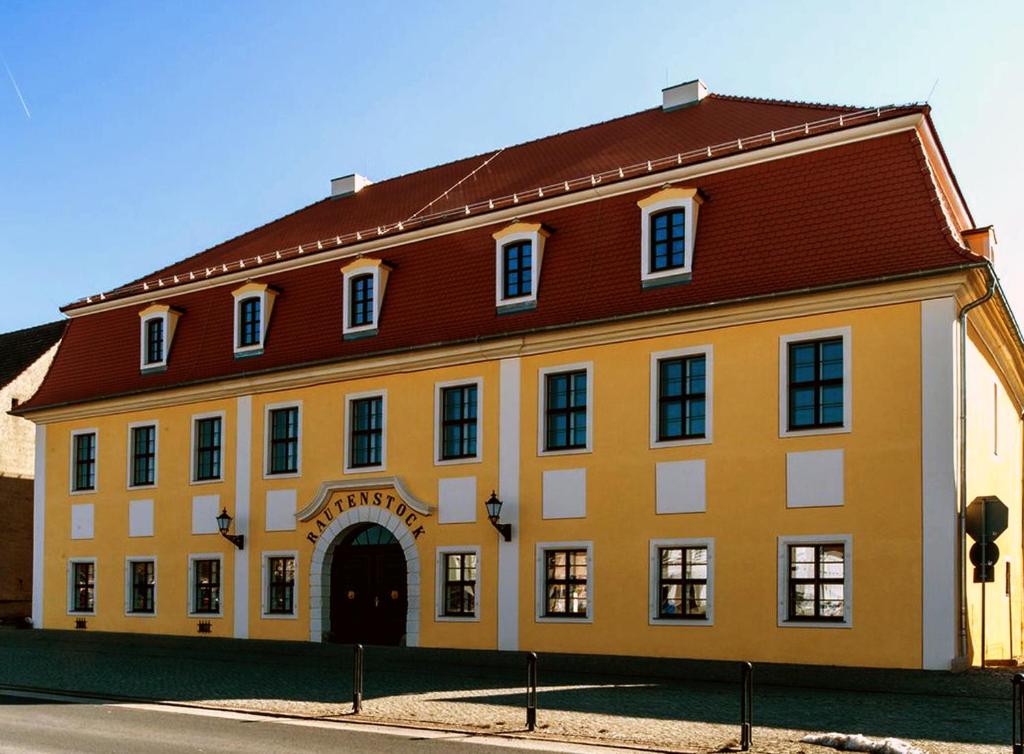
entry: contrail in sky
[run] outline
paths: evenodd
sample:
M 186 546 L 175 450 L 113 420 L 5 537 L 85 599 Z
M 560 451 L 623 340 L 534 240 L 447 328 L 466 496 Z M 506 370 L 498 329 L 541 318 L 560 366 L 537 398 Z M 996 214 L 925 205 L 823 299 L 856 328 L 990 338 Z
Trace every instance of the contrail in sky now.
M 6 60 L 3 60 L 3 64 L 12 84 L 22 106 L 28 118 L 31 119 L 31 114 L 13 74 L 7 64 Z

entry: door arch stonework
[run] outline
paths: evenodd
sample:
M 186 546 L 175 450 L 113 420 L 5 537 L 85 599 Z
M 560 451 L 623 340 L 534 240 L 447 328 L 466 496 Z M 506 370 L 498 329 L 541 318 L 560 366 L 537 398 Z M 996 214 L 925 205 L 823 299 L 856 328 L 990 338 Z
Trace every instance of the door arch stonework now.
M 312 554 L 309 577 L 310 607 L 310 641 L 322 642 L 325 631 L 329 630 L 331 585 L 331 567 L 336 547 L 348 529 L 359 524 L 376 524 L 387 529 L 395 536 L 405 555 L 407 587 L 406 646 L 418 646 L 420 623 L 420 560 L 413 536 L 400 518 L 382 508 L 365 506 L 348 510 L 335 517 L 318 538 Z

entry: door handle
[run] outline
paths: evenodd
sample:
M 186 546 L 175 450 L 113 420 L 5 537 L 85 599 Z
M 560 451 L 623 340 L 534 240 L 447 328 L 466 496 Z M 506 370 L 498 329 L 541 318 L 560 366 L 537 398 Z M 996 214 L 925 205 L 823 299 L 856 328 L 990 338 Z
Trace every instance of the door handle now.
M 379 607 L 379 598 L 380 597 L 376 596 L 374 598 L 374 606 L 375 608 Z

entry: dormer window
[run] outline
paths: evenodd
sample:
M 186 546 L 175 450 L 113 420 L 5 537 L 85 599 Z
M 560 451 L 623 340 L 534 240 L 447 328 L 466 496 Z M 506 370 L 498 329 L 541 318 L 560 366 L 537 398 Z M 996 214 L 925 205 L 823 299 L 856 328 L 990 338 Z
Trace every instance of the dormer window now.
M 341 268 L 343 275 L 343 335 L 345 339 L 350 339 L 377 335 L 386 285 L 391 268 L 380 259 L 358 258 Z
M 697 213 L 702 199 L 695 188 L 666 188 L 638 202 L 642 214 L 641 249 L 641 281 L 644 288 L 688 281 L 691 276 Z
M 239 346 L 245 347 L 259 346 L 261 333 L 260 320 L 260 297 L 250 297 L 239 301 Z
M 181 313 L 166 305 L 157 304 L 148 307 L 140 312 L 140 368 L 143 373 L 163 371 L 166 369 L 168 358 L 177 321 Z
M 269 323 L 277 291 L 266 284 L 249 282 L 232 292 L 234 300 L 234 351 L 236 358 L 262 355 L 266 341 Z
M 516 222 L 493 234 L 496 244 L 496 304 L 499 314 L 535 308 L 540 278 L 544 244 L 551 232 L 538 223 Z
M 349 280 L 350 319 L 351 324 L 355 327 L 372 325 L 374 321 L 373 305 L 374 305 L 373 274 L 361 274 L 353 277 Z

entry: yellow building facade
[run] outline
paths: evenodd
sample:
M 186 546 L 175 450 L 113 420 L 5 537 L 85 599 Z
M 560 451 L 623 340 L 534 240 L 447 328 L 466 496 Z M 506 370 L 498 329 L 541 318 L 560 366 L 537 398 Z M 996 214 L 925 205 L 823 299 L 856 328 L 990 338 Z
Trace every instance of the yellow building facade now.
M 966 435 L 959 431 L 960 312 L 996 284 L 988 258 L 904 274 L 873 275 L 793 290 L 562 322 L 480 337 L 258 369 L 290 316 L 317 327 L 316 314 L 291 314 L 304 289 L 267 268 L 185 281 L 174 302 L 161 285 L 72 308 L 66 371 L 88 358 L 71 350 L 91 320 L 116 316 L 144 326 L 128 347 L 142 379 L 169 374 L 202 314 L 190 296 L 215 295 L 227 302 L 222 345 L 242 371 L 62 400 L 42 394 L 23 411 L 37 423 L 35 626 L 303 641 L 364 641 L 417 646 L 637 655 L 912 668 L 947 668 L 981 660 L 981 590 L 961 556 L 959 442 L 967 442 L 966 499 L 995 494 L 1010 508 L 993 582 L 986 585 L 985 648 L 987 659 L 1017 658 L 1022 651 L 1022 349 L 1000 291 L 969 314 L 966 336 Z M 631 291 L 695 287 L 722 231 L 714 214 L 731 194 L 701 177 L 765 163 L 782 172 L 797 153 L 784 146 L 623 182 L 607 212 L 637 227 L 619 254 L 629 258 Z M 538 201 L 474 219 L 499 288 L 491 307 L 498 322 L 540 310 L 557 293 L 571 220 L 555 214 L 561 206 L 539 196 Z M 415 269 L 388 244 L 414 249 L 438 236 L 456 245 L 470 227 L 465 219 L 425 228 L 419 240 L 380 240 L 303 262 L 342 289 L 340 343 L 364 343 L 382 335 Z M 919 113 L 872 131 L 838 131 L 800 149 L 829 153 L 908 131 L 927 143 L 929 125 Z M 659 211 L 678 211 L 688 224 L 675 267 L 657 256 Z M 511 255 L 520 262 L 530 253 L 531 289 L 509 296 Z M 565 212 L 587 213 L 607 199 L 592 193 L 564 198 Z M 932 186 L 949 204 L 947 221 L 968 230 L 939 174 Z M 496 522 L 512 526 L 508 542 L 487 517 L 492 490 L 502 503 Z M 801 425 L 798 401 L 814 394 L 814 420 Z M 227 533 L 245 537 L 240 547 L 217 530 L 221 510 L 232 516 Z M 925 146 L 919 150 L 937 175 L 946 168 Z M 802 378 L 805 355 L 814 375 Z

